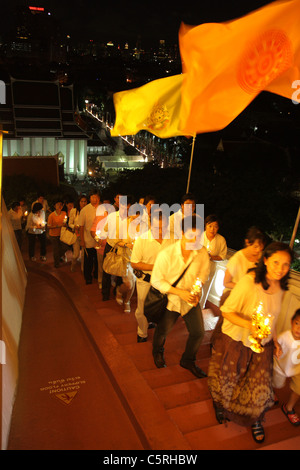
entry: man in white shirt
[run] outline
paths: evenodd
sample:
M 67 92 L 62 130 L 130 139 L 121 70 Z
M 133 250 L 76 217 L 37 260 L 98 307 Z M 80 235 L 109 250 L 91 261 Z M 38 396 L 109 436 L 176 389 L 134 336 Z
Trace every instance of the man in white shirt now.
M 9 217 L 19 246 L 21 250 L 22 240 L 22 223 L 23 213 L 19 202 L 13 202 L 11 208 L 8 212 Z
M 127 221 L 128 211 L 130 207 L 134 202 L 133 196 L 129 195 L 127 196 L 120 196 L 119 201 L 119 210 L 110 213 L 107 217 L 106 223 L 101 233 L 101 238 L 106 239 L 106 244 L 104 249 L 103 262 L 106 256 L 106 255 L 115 245 L 119 240 L 123 238 L 127 238 Z M 109 300 L 110 296 L 111 282 L 111 275 L 103 270 L 102 281 L 102 300 L 105 301 Z M 123 281 L 117 277 L 117 285 L 120 285 Z M 126 226 L 126 230 L 124 233 L 120 233 L 120 229 L 124 228 Z
M 181 202 L 181 208 L 176 212 L 171 215 L 169 219 L 170 232 L 172 236 L 176 239 L 181 239 L 182 229 L 183 229 L 182 224 L 183 218 L 186 216 L 191 215 L 195 212 L 196 206 L 196 202 L 195 198 L 191 193 L 187 193 L 182 197 Z
M 45 198 L 43 193 L 38 192 L 37 196 L 37 200 L 32 203 L 31 209 L 32 209 L 34 204 L 37 203 L 38 203 L 42 204 L 43 208 L 43 209 L 45 213 L 46 219 L 51 211 L 49 207 L 48 202 Z
M 92 278 L 98 278 L 98 267 L 97 252 L 95 248 L 96 242 L 91 235 L 90 231 L 96 216 L 96 210 L 100 202 L 100 196 L 98 190 L 93 190 L 90 194 L 90 203 L 83 207 L 80 213 L 78 223 L 80 227 L 80 241 L 81 245 L 84 249 L 84 277 L 87 284 L 92 284 Z
M 200 239 L 202 231 L 199 225 L 200 216 L 193 215 L 185 218 L 181 240 L 161 251 L 156 258 L 151 278 L 151 284 L 162 293 L 168 294 L 168 301 L 167 308 L 155 331 L 153 341 L 153 356 L 155 364 L 158 368 L 165 367 L 164 352 L 164 344 L 167 336 L 173 327 L 180 315 L 183 317 L 189 334 L 184 352 L 181 358 L 180 365 L 188 369 L 198 378 L 202 378 L 207 375 L 195 364 L 196 356 L 204 335 L 204 326 L 202 314 L 199 303 L 201 295 L 196 295 L 191 294 L 192 287 L 198 277 L 204 285 L 209 275 L 210 267 L 209 257 L 206 249 L 201 246 Z M 183 272 L 187 268 L 184 275 L 176 286 L 172 286 Z
M 151 217 L 151 227 L 148 231 L 146 237 L 142 236 L 137 238 L 134 244 L 131 259 L 131 266 L 140 273 L 140 277 L 136 272 L 137 303 L 137 307 L 135 312 L 135 316 L 138 324 L 137 335 L 137 341 L 138 343 L 147 341 L 148 322 L 144 314 L 144 302 L 150 288 L 150 278 L 156 257 L 160 251 L 175 241 L 169 237 L 168 229 L 168 217 L 157 211 Z

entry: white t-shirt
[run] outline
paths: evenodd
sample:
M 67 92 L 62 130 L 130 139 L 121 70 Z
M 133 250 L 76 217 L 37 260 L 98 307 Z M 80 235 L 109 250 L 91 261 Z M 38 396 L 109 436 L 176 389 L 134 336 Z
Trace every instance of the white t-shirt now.
M 236 313 L 240 314 L 242 318 L 251 320 L 253 313 L 259 302 L 263 302 L 264 311 L 273 316 L 272 329 L 271 333 L 267 338 L 262 340 L 262 346 L 272 339 L 272 333 L 275 331 L 276 321 L 280 313 L 283 295 L 283 290 L 279 289 L 276 293 L 270 294 L 262 288 L 261 284 L 255 284 L 254 279 L 254 275 L 250 273 L 242 277 L 232 290 L 229 296 L 220 308 L 223 313 Z M 228 319 L 224 318 L 222 326 L 222 332 L 226 334 L 236 341 L 242 341 L 245 346 L 249 347 L 251 344 L 248 338 L 251 333 L 251 331 L 231 323 Z
M 45 222 L 45 214 L 44 210 L 41 210 L 39 214 L 30 212 L 27 219 L 26 228 L 25 230 L 29 233 L 39 235 L 46 231 Z M 38 224 L 39 226 L 41 224 L 45 227 L 43 228 L 37 228 Z
M 10 218 L 13 229 L 14 230 L 21 230 L 22 228 L 21 221 L 23 214 L 22 210 L 20 207 L 19 210 L 17 212 L 12 209 L 11 208 L 8 212 L 8 214 Z
M 292 334 L 291 330 L 287 330 L 279 335 L 277 339 L 282 348 L 282 355 L 278 358 L 274 357 L 274 370 L 278 373 L 286 377 L 292 377 L 300 374 L 300 340 L 295 340 Z
M 45 215 L 47 215 L 47 212 L 49 209 L 48 201 L 45 199 L 44 199 L 42 204 L 44 212 L 45 212 Z M 31 209 L 33 209 L 34 204 L 40 202 L 37 200 L 33 202 L 31 206 Z
M 232 282 L 236 283 L 246 274 L 249 269 L 255 267 L 256 263 L 256 262 L 249 261 L 246 257 L 243 252 L 243 250 L 240 250 L 234 254 L 228 261 L 226 268 L 230 273 L 232 277 Z
M 151 230 L 148 230 L 147 237 L 148 238 L 138 237 L 134 243 L 131 258 L 131 263 L 140 263 L 140 262 L 148 264 L 154 264 L 158 254 L 161 250 L 173 243 L 173 239 L 169 239 L 163 240 L 161 244 L 154 238 L 153 238 Z M 151 274 L 152 271 L 143 270 L 143 272 Z
M 223 261 L 226 257 L 227 253 L 227 245 L 226 241 L 224 237 L 218 233 L 215 236 L 211 241 L 207 238 L 206 234 L 206 230 L 201 236 L 201 243 L 207 250 L 210 254 L 212 256 L 220 256 Z
M 117 242 L 121 240 L 127 241 L 128 237 L 128 218 L 126 217 L 122 219 L 120 216 L 120 211 L 110 213 L 107 217 L 106 222 L 101 233 L 101 238 L 105 239 L 110 246 L 114 247 Z
M 78 219 L 78 223 L 79 225 L 84 227 L 84 240 L 86 248 L 93 248 L 97 245 L 94 239 L 91 235 L 90 231 L 96 216 L 96 210 L 97 208 L 95 207 L 90 203 L 81 209 L 80 214 Z

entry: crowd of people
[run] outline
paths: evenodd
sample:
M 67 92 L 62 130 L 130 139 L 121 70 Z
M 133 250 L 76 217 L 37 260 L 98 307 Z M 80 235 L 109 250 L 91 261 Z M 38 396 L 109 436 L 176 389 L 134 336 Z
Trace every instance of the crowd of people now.
M 202 311 L 206 304 L 210 282 L 213 278 L 217 262 L 227 258 L 227 246 L 225 238 L 219 233 L 220 221 L 213 213 L 204 219 L 198 214 L 196 200 L 192 194 L 185 194 L 174 214 L 163 209 L 152 194 L 137 201 L 130 195 L 117 194 L 113 201 L 103 200 L 96 189 L 89 196 L 81 195 L 77 202 L 57 199 L 52 213 L 44 196 L 40 195 L 28 211 L 24 200 L 13 203 L 9 212 L 16 238 L 21 247 L 23 227 L 27 233 L 29 258 L 36 262 L 35 243 L 39 240 L 41 262 L 46 260 L 46 231 L 53 247 L 54 268 L 59 268 L 68 250 L 72 252 L 71 272 L 81 268 L 86 285 L 98 281 L 104 303 L 114 296 L 117 303 L 123 307 L 125 313 L 130 313 L 132 296 L 136 288 L 137 302 L 135 313 L 137 324 L 137 343 L 147 342 L 149 328 L 155 328 L 152 344 L 153 361 L 158 369 L 166 367 L 164 348 L 167 337 L 179 317 L 183 318 L 189 335 L 179 364 L 198 378 L 207 377 L 208 387 L 212 397 L 217 420 L 222 424 L 228 420 L 251 427 L 253 439 L 261 444 L 265 437 L 263 422 L 266 411 L 273 406 L 276 399 L 273 388 L 282 388 L 289 377 L 291 392 L 288 401 L 282 405 L 282 410 L 292 425 L 300 426 L 300 419 L 294 408 L 300 396 L 300 361 L 297 355 L 300 349 L 300 308 L 291 319 L 291 329 L 276 336 L 276 323 L 280 315 L 284 292 L 288 289 L 288 282 L 293 253 L 289 246 L 280 242 L 269 241 L 261 229 L 254 226 L 250 227 L 245 236 L 244 247 L 231 257 L 226 265 L 223 294 L 220 301 L 220 317 L 211 338 L 212 352 L 207 375 L 195 362 L 204 334 L 204 325 Z M 151 286 L 167 296 L 167 306 L 157 324 L 149 323 L 144 313 L 144 305 Z M 270 332 L 261 340 L 262 352 L 253 351 L 250 337 L 257 335 L 257 327 L 252 320 L 259 306 L 272 317 Z M 203 288 L 196 294 L 193 289 L 197 279 Z M 63 236 L 67 231 L 71 243 Z

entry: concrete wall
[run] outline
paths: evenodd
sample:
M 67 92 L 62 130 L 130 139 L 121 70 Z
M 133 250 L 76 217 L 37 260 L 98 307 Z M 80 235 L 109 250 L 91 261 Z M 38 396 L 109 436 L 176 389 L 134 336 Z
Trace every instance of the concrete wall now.
M 14 156 L 10 157 L 3 157 L 3 176 L 20 175 L 24 175 L 32 177 L 37 183 L 39 185 L 43 182 L 49 183 L 55 186 L 59 185 L 58 155 L 49 157 L 44 156 L 40 157 L 34 156 L 24 156 L 18 157 Z
M 11 417 L 15 396 L 18 378 L 18 350 L 19 340 L 22 322 L 22 315 L 25 298 L 25 293 L 27 282 L 27 272 L 8 216 L 4 201 L 2 201 L 2 285 L 2 339 L 5 349 L 5 362 L 2 366 L 2 433 L 1 450 L 6 449 L 10 427 Z

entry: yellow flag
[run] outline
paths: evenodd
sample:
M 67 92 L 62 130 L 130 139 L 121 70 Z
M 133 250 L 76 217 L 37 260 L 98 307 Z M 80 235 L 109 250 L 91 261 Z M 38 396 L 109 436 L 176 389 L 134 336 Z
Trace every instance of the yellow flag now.
M 119 92 L 114 94 L 114 102 L 116 113 L 116 121 L 114 127 L 111 132 L 111 136 L 126 135 L 134 135 L 141 130 L 146 130 L 159 137 L 166 138 L 183 135 L 179 127 L 180 118 L 182 75 L 172 76 L 152 81 L 138 88 L 126 91 Z
M 266 90 L 291 98 L 293 93 L 292 83 L 300 77 L 300 0 L 274 2 L 241 18 L 225 23 L 209 23 L 194 27 L 182 25 L 179 34 L 179 44 L 183 64 L 184 78 L 182 89 L 181 126 L 185 133 L 200 133 L 214 131 L 224 128 L 238 116 L 261 91 Z

